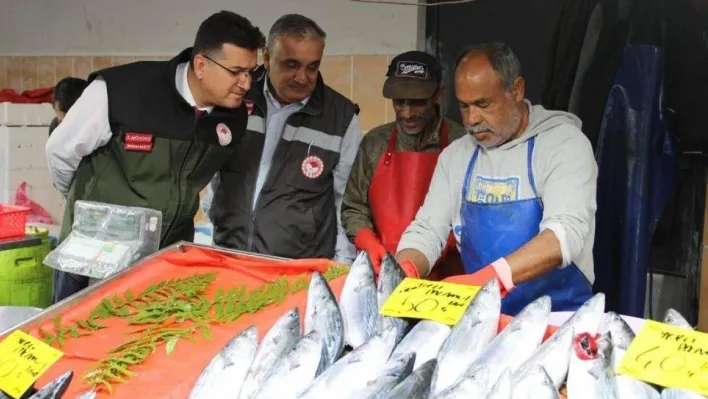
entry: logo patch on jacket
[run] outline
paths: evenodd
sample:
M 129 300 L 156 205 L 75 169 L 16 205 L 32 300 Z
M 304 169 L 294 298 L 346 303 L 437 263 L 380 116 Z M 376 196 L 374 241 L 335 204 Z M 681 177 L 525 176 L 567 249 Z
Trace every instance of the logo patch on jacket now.
M 226 146 L 231 143 L 232 139 L 232 135 L 230 130 L 228 126 L 223 123 L 219 123 L 216 127 L 216 131 L 218 138 L 219 144 L 222 146 Z
M 248 100 L 244 100 L 245 104 L 247 108 L 247 114 L 250 116 L 252 113 L 254 105 L 253 101 Z
M 301 169 L 304 176 L 309 178 L 314 179 L 318 177 L 323 174 L 324 168 L 324 163 L 322 159 L 316 156 L 312 155 L 306 157 L 303 161 L 301 165 Z
M 478 175 L 475 180 L 473 189 L 471 193 L 471 201 L 479 203 L 503 203 L 519 200 L 519 193 L 520 177 L 492 178 Z
M 398 77 L 426 79 L 428 78 L 428 70 L 426 65 L 422 63 L 411 61 L 400 61 L 397 65 L 395 76 Z
M 127 132 L 124 137 L 124 149 L 128 151 L 151 152 L 153 147 L 153 135 L 151 134 L 143 133 Z

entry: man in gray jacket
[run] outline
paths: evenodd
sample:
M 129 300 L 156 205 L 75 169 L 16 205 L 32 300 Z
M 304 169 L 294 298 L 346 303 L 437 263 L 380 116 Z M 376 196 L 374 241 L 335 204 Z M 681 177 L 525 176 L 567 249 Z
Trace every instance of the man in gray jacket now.
M 237 155 L 224 165 L 213 181 L 214 197 L 209 216 L 214 225 L 214 244 L 225 247 L 288 258 L 327 258 L 348 264 L 356 257 L 355 248 L 349 241 L 341 224 L 340 215 L 343 194 L 352 164 L 363 136 L 357 114 L 358 106 L 326 85 L 319 71 L 325 45 L 326 34 L 314 21 L 300 14 L 287 14 L 278 19 L 271 28 L 263 56 L 265 69 L 257 72 L 245 100 L 249 110 L 248 124 Z
M 452 225 L 463 260 L 466 275 L 448 278 L 453 282 L 481 285 L 495 277 L 499 282 L 503 293 L 502 312 L 514 316 L 529 303 L 543 295 L 551 296 L 553 311 L 575 310 L 592 295 L 591 283 L 594 279 L 592 252 L 595 224 L 597 167 L 591 145 L 580 129 L 580 120 L 572 114 L 547 110 L 538 105 L 531 105 L 524 97 L 524 81 L 520 74 L 520 63 L 511 49 L 500 42 L 475 46 L 460 56 L 455 71 L 455 88 L 463 123 L 470 134 L 452 143 L 441 154 L 424 204 L 400 241 L 397 256 L 399 262 L 411 262 L 424 276 L 439 257 Z

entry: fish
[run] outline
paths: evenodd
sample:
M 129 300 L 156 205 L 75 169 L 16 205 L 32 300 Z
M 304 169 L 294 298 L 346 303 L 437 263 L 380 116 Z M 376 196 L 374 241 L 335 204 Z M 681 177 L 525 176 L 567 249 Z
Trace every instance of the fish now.
M 706 399 L 706 397 L 700 394 L 695 392 L 682 389 L 674 388 L 665 388 L 661 393 L 661 399 Z
M 605 312 L 606 298 L 603 293 L 597 293 L 589 299 L 567 320 L 559 327 L 556 333 L 561 332 L 567 329 L 572 328 L 575 334 L 585 333 L 585 332 L 593 335 L 597 333 L 603 318 Z
M 327 366 L 333 364 L 340 356 L 344 347 L 344 324 L 338 303 L 328 283 L 320 273 L 315 271 L 312 275 L 308 291 L 303 333 L 307 334 L 313 331 L 318 331 L 325 345 L 327 356 Z
M 452 328 L 449 335 L 442 344 L 437 356 L 437 366 L 434 373 L 431 389 L 431 395 L 436 395 L 451 387 L 462 377 L 472 364 L 494 338 L 498 329 L 501 307 L 500 287 L 497 279 L 491 279 L 480 290 L 465 311 L 460 319 Z
M 343 396 L 355 399 L 382 399 L 404 379 L 412 373 L 416 357 L 414 351 L 396 356 L 392 354 L 388 362 L 384 365 L 377 378 L 373 381 L 364 389 Z
M 314 399 L 328 397 L 341 397 L 342 393 L 351 392 L 364 388 L 371 381 L 378 377 L 379 372 L 390 356 L 397 342 L 397 331 L 392 327 L 378 333 L 356 349 L 346 354 L 317 377 L 298 398 L 303 399 Z
M 560 399 L 560 394 L 553 380 L 550 375 L 544 367 L 540 365 L 536 365 L 532 370 L 524 375 L 521 379 L 514 381 L 514 385 L 512 399 Z
M 619 375 L 615 375 L 615 383 L 617 390 L 618 397 L 624 399 L 660 399 L 661 397 L 660 393 L 655 389 L 649 385 L 643 382 L 627 376 Z
M 424 363 L 400 383 L 392 390 L 388 394 L 384 399 L 428 399 L 430 392 L 431 383 L 434 371 L 437 365 L 437 359 L 431 359 Z
M 608 336 L 612 346 L 611 357 L 611 366 L 613 370 L 617 368 L 621 362 L 632 341 L 634 340 L 635 334 L 631 328 L 624 319 L 614 312 L 607 312 L 603 318 L 599 331 L 600 336 Z
M 398 286 L 406 277 L 404 272 L 393 256 L 387 251 L 382 259 L 377 288 L 377 295 L 378 311 L 382 308 L 386 301 Z M 397 332 L 398 341 L 405 335 L 409 322 L 401 318 L 379 315 L 379 326 L 380 330 L 384 330 L 390 327 L 394 327 Z
M 431 359 L 436 358 L 443 343 L 450 333 L 451 329 L 448 325 L 430 320 L 421 320 L 413 327 L 409 333 L 404 336 L 393 352 L 392 356 L 396 356 L 411 352 L 416 352 L 414 370 Z
M 70 370 L 53 380 L 48 383 L 28 399 L 61 399 L 68 388 L 72 380 L 74 371 Z
M 377 290 L 374 270 L 367 252 L 360 251 L 350 268 L 341 291 L 339 305 L 344 325 L 344 335 L 345 343 L 354 349 L 366 342 L 377 333 L 379 324 Z
M 634 339 L 636 334 L 623 318 L 614 312 L 611 311 L 606 313 L 601 324 L 599 331 L 601 335 L 609 331 L 613 348 L 618 348 L 626 350 Z
M 610 366 L 611 345 L 605 345 L 610 350 L 599 349 L 605 346 L 598 343 L 594 336 L 588 333 L 580 333 L 573 338 L 573 348 L 566 386 L 568 399 L 592 399 L 596 398 L 611 399 L 619 399 Z
M 455 384 L 431 398 L 436 399 L 473 398 L 484 398 L 491 387 L 489 376 L 489 368 L 485 365 L 478 365 L 473 367 L 461 376 Z
M 297 344 L 294 350 L 287 354 L 283 362 L 281 361 L 255 397 L 257 399 L 294 399 L 327 367 L 328 361 L 326 354 L 325 344 L 318 330 L 313 330 L 303 337 Z M 285 391 L 283 387 L 289 387 Z
M 512 383 L 511 371 L 507 368 L 502 373 L 497 381 L 486 395 L 485 399 L 512 399 L 512 394 L 514 390 Z
M 602 292 L 594 295 L 589 299 L 562 324 L 556 331 L 512 376 L 513 381 L 518 381 L 526 373 L 530 372 L 538 365 L 543 366 L 555 385 L 556 389 L 560 389 L 567 377 L 570 362 L 573 336 L 577 334 L 585 332 L 593 335 L 597 333 L 603 320 L 606 298 Z
M 477 358 L 474 364 L 486 364 L 490 370 L 490 381 L 497 381 L 507 367 L 512 374 L 535 352 L 541 343 L 547 327 L 551 309 L 551 298 L 547 296 L 542 296 L 529 304 L 508 324 Z
M 239 399 L 249 399 L 253 398 L 261 387 L 276 368 L 279 361 L 283 361 L 286 355 L 295 348 L 300 339 L 300 315 L 298 309 L 294 308 L 279 318 L 262 339 L 242 386 L 239 395 Z
M 201 372 L 190 393 L 189 399 L 196 399 L 209 398 L 233 392 L 238 393 L 252 364 L 258 344 L 258 331 L 256 326 L 250 326 L 229 341 Z
M 674 309 L 670 308 L 666 311 L 663 323 L 682 328 L 685 328 L 693 330 L 693 326 L 685 319 L 681 313 Z
M 558 330 L 548 339 L 517 369 L 512 378 L 516 382 L 526 378 L 529 374 L 538 372 L 537 367 L 542 366 L 553 382 L 555 388 L 560 389 L 567 377 L 571 357 L 572 345 L 574 334 L 574 330 L 572 326 Z

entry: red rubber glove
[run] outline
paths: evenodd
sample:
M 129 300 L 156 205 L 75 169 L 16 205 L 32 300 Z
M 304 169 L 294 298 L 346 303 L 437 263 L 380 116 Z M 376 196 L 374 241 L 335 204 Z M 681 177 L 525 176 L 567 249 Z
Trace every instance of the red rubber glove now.
M 374 268 L 374 272 L 378 275 L 380 271 L 380 267 L 382 259 L 386 252 L 386 250 L 381 243 L 373 230 L 365 228 L 358 231 L 353 242 L 358 250 L 363 250 L 367 252 L 372 262 Z
M 402 270 L 403 270 L 407 277 L 419 279 L 420 277 L 418 270 L 414 264 L 409 260 L 405 260 L 399 263 L 400 266 Z
M 499 284 L 501 292 L 501 297 L 504 298 L 514 287 L 513 283 L 511 280 L 511 272 L 508 264 L 502 257 L 500 259 L 489 265 L 474 273 L 448 277 L 442 281 L 446 282 L 478 286 L 482 286 L 493 278 L 496 278 Z M 506 278 L 499 277 L 503 274 Z

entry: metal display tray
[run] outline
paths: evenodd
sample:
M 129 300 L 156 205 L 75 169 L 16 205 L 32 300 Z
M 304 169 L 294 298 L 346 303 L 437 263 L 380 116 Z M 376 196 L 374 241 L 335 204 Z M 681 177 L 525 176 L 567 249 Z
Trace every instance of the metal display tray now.
M 285 258 L 242 251 L 181 241 L 156 252 L 140 260 L 130 267 L 103 280 L 91 285 L 87 288 L 45 309 L 39 313 L 19 324 L 7 330 L 0 332 L 0 341 L 8 335 L 14 330 L 21 329 L 50 320 L 62 314 L 73 305 L 90 296 L 105 285 L 110 283 L 114 280 L 131 274 L 140 272 L 140 269 L 150 260 L 166 253 L 183 252 L 187 248 L 197 248 L 208 251 L 230 255 L 237 255 L 258 260 L 288 261 L 290 259 Z

